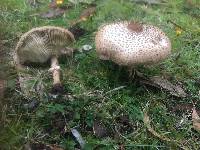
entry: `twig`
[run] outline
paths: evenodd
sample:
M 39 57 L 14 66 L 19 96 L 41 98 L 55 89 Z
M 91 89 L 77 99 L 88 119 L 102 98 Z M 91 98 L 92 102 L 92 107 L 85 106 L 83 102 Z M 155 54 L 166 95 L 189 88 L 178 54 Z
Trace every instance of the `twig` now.
M 113 92 L 120 90 L 128 86 L 120 86 L 118 87 L 106 92 L 104 95 L 106 95 Z
M 151 126 L 150 123 L 150 119 L 148 115 L 147 116 L 147 111 L 144 111 L 144 116 L 143 121 L 147 128 L 150 133 L 153 133 L 151 134 L 158 138 L 164 141 L 170 142 L 173 143 L 179 147 L 184 150 L 189 150 L 189 148 L 185 146 L 182 146 L 184 145 L 180 142 L 169 138 L 163 135 L 161 135 L 154 130 Z

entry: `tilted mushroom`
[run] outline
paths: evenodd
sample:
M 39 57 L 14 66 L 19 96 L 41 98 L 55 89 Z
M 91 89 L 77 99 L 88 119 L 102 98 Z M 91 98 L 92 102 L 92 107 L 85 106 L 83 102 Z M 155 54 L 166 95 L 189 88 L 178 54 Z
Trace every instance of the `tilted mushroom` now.
M 51 62 L 51 68 L 49 69 L 52 73 L 53 77 L 53 89 L 56 93 L 63 89 L 61 84 L 60 77 L 60 67 L 58 63 L 58 59 L 57 58 L 64 53 L 67 54 L 71 54 L 73 50 L 73 49 L 66 48 L 75 41 L 74 37 L 72 33 L 66 29 L 58 27 L 50 26 L 43 26 L 45 27 L 41 27 L 35 28 L 22 35 L 15 49 L 15 56 L 16 66 L 18 70 L 23 69 L 24 69 L 23 64 L 28 62 L 29 63 L 44 63 L 48 61 L 50 58 Z
M 147 25 L 139 23 L 132 21 L 123 21 L 104 25 L 102 26 L 97 33 L 95 38 L 96 50 L 99 57 L 104 60 L 111 60 L 116 63 L 122 66 L 128 66 L 132 68 L 140 64 L 153 64 L 158 62 L 166 58 L 171 52 L 171 44 L 169 38 L 157 27 L 151 25 Z

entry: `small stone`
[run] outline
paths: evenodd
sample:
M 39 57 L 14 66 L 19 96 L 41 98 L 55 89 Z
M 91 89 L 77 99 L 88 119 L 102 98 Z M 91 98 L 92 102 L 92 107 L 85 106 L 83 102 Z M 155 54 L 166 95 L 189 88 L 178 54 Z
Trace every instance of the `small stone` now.
M 90 45 L 83 45 L 81 49 L 85 51 L 90 51 L 92 48 L 92 46 Z

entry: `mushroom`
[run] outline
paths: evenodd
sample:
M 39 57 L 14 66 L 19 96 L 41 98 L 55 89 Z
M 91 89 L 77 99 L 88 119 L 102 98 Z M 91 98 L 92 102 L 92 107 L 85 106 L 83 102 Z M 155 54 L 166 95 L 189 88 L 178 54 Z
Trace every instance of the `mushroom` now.
M 152 25 L 147 25 L 132 21 L 123 21 L 119 22 L 108 24 L 101 26 L 95 37 L 96 51 L 100 59 L 107 60 L 111 60 L 121 66 L 128 66 L 132 70 L 136 65 L 143 64 L 153 64 L 165 59 L 171 52 L 171 44 L 169 38 L 165 34 L 165 33 L 158 28 Z
M 73 49 L 67 48 L 69 45 L 75 41 L 74 37 L 72 33 L 66 29 L 58 27 L 50 26 L 43 26 L 45 27 L 41 27 L 35 28 L 22 35 L 15 49 L 15 59 L 17 71 L 18 70 L 24 69 L 24 65 L 28 63 L 38 63 L 42 64 L 47 62 L 50 58 L 51 62 L 51 68 L 48 70 L 52 72 L 53 78 L 53 92 L 61 92 L 62 90 L 62 85 L 60 79 L 60 67 L 58 63 L 58 57 L 62 55 L 63 53 L 66 54 L 71 54 L 73 51 Z

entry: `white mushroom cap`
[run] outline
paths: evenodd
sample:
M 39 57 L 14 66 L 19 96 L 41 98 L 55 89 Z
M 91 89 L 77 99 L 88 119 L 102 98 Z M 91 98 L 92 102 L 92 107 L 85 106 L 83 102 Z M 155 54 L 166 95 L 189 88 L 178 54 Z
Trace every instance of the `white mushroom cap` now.
M 169 38 L 158 28 L 154 26 L 142 24 L 131 21 L 125 21 L 121 22 L 113 23 L 102 26 L 97 33 L 95 38 L 96 48 L 97 53 L 101 59 L 107 60 L 111 60 L 120 65 L 127 66 L 133 66 L 139 64 L 150 64 L 158 62 L 166 58 L 171 52 L 171 44 Z
M 15 49 L 17 62 L 21 64 L 25 62 L 32 62 L 43 63 L 45 62 L 53 56 L 58 56 L 62 54 L 62 50 L 67 47 L 72 43 L 75 41 L 74 37 L 72 33 L 66 29 L 58 27 L 50 26 L 45 26 L 41 27 L 35 28 L 22 35 Z

